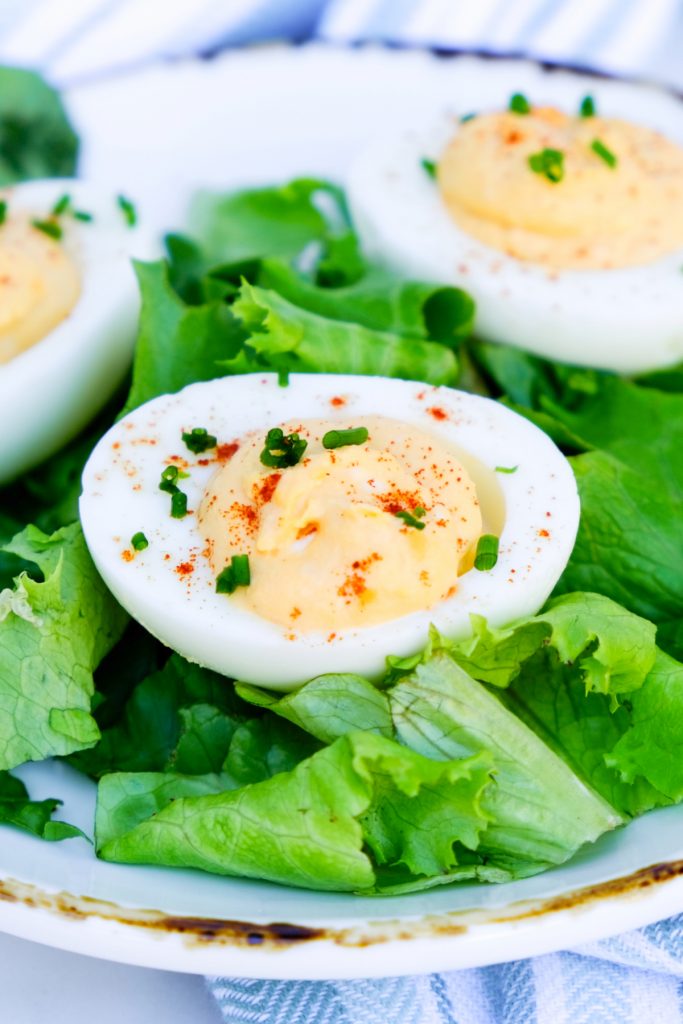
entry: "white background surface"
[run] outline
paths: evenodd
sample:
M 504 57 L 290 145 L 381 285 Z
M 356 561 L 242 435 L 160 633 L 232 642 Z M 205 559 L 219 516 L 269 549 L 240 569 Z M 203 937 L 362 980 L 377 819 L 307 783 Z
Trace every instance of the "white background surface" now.
M 218 1024 L 221 1016 L 201 977 L 120 965 L 65 952 L 0 934 L 0 1021 L 4 1024 L 113 1024 Z

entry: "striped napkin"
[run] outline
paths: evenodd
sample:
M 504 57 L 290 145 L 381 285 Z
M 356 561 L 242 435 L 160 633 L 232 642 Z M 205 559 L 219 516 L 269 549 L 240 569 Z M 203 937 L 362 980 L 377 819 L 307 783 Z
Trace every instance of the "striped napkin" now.
M 628 934 L 571 951 L 488 967 L 414 977 L 332 982 L 268 981 L 210 978 L 206 980 L 226 1024 L 651 1024 L 678 1024 L 683 1021 L 683 915 Z

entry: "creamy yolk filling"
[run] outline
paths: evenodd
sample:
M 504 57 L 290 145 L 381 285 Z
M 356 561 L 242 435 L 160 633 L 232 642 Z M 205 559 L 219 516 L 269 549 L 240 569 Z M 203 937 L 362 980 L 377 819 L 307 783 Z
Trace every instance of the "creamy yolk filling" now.
M 683 149 L 654 130 L 625 121 L 598 117 L 573 117 L 552 108 L 533 108 L 528 116 L 509 112 L 480 115 L 461 125 L 439 161 L 437 174 L 439 189 L 450 214 L 464 231 L 494 248 L 520 259 L 560 268 L 611 268 L 650 263 L 683 245 Z M 555 182 L 529 168 L 529 158 L 548 148 L 562 153 L 563 177 Z M 596 140 L 617 158 L 612 167 L 592 147 Z
M 260 464 L 266 431 L 246 435 L 232 459 L 212 477 L 197 513 L 212 568 L 217 576 L 235 554 L 249 554 L 251 584 L 234 592 L 231 599 L 272 622 L 300 630 L 337 630 L 375 624 L 431 607 L 456 592 L 458 575 L 471 567 L 478 538 L 482 532 L 482 520 L 474 484 L 453 453 L 432 436 L 410 425 L 374 415 L 352 424 L 314 420 L 282 426 L 285 434 L 295 431 L 309 442 L 302 460 L 294 467 L 272 470 Z M 327 430 L 363 426 L 369 430 L 368 442 L 327 451 L 321 444 Z M 412 512 L 424 509 L 422 530 L 408 524 L 395 513 Z
M 79 297 L 81 285 L 78 270 L 62 245 L 31 225 L 30 218 L 10 213 L 0 228 L 0 364 L 7 362 L 40 340 L 69 315 Z

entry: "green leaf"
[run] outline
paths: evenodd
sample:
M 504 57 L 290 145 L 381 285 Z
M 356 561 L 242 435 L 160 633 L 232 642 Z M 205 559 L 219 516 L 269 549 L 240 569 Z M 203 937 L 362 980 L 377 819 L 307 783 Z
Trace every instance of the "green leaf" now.
M 187 305 L 172 288 L 167 264 L 163 263 L 139 263 L 135 265 L 142 296 L 141 318 L 133 370 L 133 381 L 124 412 L 128 412 L 145 402 L 161 394 L 174 392 L 191 383 L 213 379 L 225 374 L 219 362 L 235 355 L 245 335 L 228 307 L 221 297 L 198 306 Z
M 190 215 L 193 231 L 210 263 L 234 263 L 265 257 L 295 257 L 309 242 L 325 240 L 331 235 L 347 229 L 348 222 L 343 197 L 339 189 L 326 182 L 313 179 L 297 179 L 282 186 L 253 189 L 221 195 L 201 193 L 195 198 Z
M 247 684 L 238 684 L 236 688 L 240 697 L 260 707 L 269 709 L 327 744 L 352 731 L 361 729 L 388 737 L 393 737 L 393 727 L 387 697 L 371 683 L 359 676 L 339 673 L 323 675 L 312 680 L 299 689 L 281 697 L 270 691 L 265 691 Z
M 495 782 L 482 796 L 481 809 L 490 822 L 477 848 L 491 866 L 510 871 L 512 877 L 522 877 L 568 859 L 583 843 L 594 841 L 600 834 L 620 823 L 620 816 L 597 794 L 581 784 L 572 770 L 526 725 L 502 705 L 496 697 L 458 666 L 446 651 L 441 650 L 389 690 L 397 738 L 401 743 L 429 758 L 447 760 L 485 753 L 491 758 Z
M 106 859 L 196 867 L 222 874 L 238 874 L 319 889 L 373 889 L 377 880 L 365 848 L 373 851 L 380 864 L 399 869 L 399 876 L 420 887 L 428 874 L 458 870 L 458 844 L 476 844 L 487 822 L 479 807 L 480 794 L 491 785 L 487 757 L 452 761 L 433 761 L 375 734 L 353 732 L 309 757 L 292 770 L 243 788 L 207 796 L 178 797 L 171 803 L 162 777 L 105 776 L 99 787 L 97 825 L 99 853 Z M 413 831 L 403 828 L 406 820 L 417 824 Z M 389 874 L 390 884 L 395 884 L 396 872 Z
M 105 775 L 99 785 L 95 829 L 97 847 L 101 847 L 134 829 L 138 825 L 157 814 L 178 799 L 185 797 L 221 793 L 234 787 L 234 783 L 227 774 L 217 774 L 184 776 L 178 773 L 122 773 Z
M 35 72 L 11 67 L 0 67 L 0 186 L 31 179 L 70 176 L 75 174 L 78 152 L 78 139 L 70 124 L 58 94 Z
M 93 744 L 100 732 L 90 714 L 94 669 L 120 636 L 127 618 L 107 590 L 91 562 L 80 527 L 74 523 L 49 537 L 31 526 L 7 545 L 7 550 L 37 565 L 45 579 L 41 582 L 20 574 L 14 587 L 0 593 L 0 769 L 9 769 L 28 760 L 40 760 L 51 755 L 63 755 Z
M 191 775 L 200 775 L 220 772 L 229 750 L 235 729 L 235 722 L 220 709 L 210 704 L 195 704 L 189 707 L 179 709 L 180 726 L 181 730 L 179 739 L 172 757 L 172 764 L 174 771 Z
M 474 302 L 468 294 L 460 289 L 415 282 L 406 282 L 380 267 L 370 267 L 350 285 L 334 288 L 320 287 L 308 280 L 284 260 L 265 259 L 257 278 L 260 286 L 277 292 L 291 303 L 318 315 L 332 319 L 360 324 L 373 330 L 390 331 L 402 336 L 438 341 L 452 345 L 471 332 L 475 311 Z
M 623 781 L 632 785 L 643 778 L 654 788 L 672 801 L 679 802 L 683 799 L 683 761 L 680 756 L 683 733 L 683 666 L 662 652 L 658 652 L 654 666 L 642 688 L 630 696 L 630 728 L 624 732 L 606 759 L 607 764 L 619 772 Z
M 100 742 L 92 749 L 74 756 L 71 761 L 79 769 L 96 778 L 109 772 L 153 772 L 171 769 L 186 774 L 202 774 L 219 770 L 226 756 L 232 734 L 237 726 L 246 716 L 235 694 L 232 682 L 217 674 L 188 662 L 174 653 L 162 669 L 144 678 L 133 690 L 119 718 L 103 731 Z
M 668 753 L 683 741 L 683 667 L 655 649 L 655 627 L 600 595 L 578 593 L 554 599 L 540 615 L 503 630 L 489 630 L 482 621 L 477 622 L 472 640 L 450 645 L 451 654 L 473 677 L 509 689 L 501 695 L 502 702 L 619 812 L 630 816 L 667 803 L 676 795 L 683 776 Z
M 264 717 L 251 719 L 238 725 L 231 740 L 229 751 L 223 767 L 228 774 L 243 785 L 264 780 L 282 772 L 291 771 L 302 760 L 314 753 L 321 746 L 312 736 L 285 721 L 269 715 Z
M 673 619 L 683 614 L 683 494 L 673 475 L 666 479 L 666 468 L 671 465 L 671 455 L 661 455 L 661 449 L 651 446 L 651 471 L 645 473 L 604 451 L 591 452 L 571 460 L 581 497 L 582 515 L 576 542 L 569 564 L 558 586 L 558 592 L 591 589 L 605 594 L 656 623 Z
M 32 801 L 24 784 L 18 779 L 6 771 L 0 771 L 0 823 L 14 826 L 45 840 L 52 841 L 78 837 L 87 838 L 81 830 L 65 822 L 51 820 L 52 815 L 61 804 L 60 800 L 50 798 L 40 801 Z
M 391 333 L 372 330 L 361 325 L 328 319 L 295 306 L 274 292 L 254 287 L 245 282 L 233 308 L 249 335 L 244 351 L 234 359 L 223 364 L 227 372 L 236 373 L 254 371 L 259 368 L 282 369 L 301 372 L 342 373 L 392 376 L 420 380 L 434 384 L 453 383 L 457 374 L 457 364 L 453 351 L 439 343 L 401 337 Z

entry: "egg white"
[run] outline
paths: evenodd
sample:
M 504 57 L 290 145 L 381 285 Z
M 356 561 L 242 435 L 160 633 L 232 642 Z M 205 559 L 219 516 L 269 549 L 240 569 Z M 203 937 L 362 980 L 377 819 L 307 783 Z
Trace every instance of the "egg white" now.
M 199 383 L 147 403 L 118 422 L 97 444 L 85 468 L 80 510 L 85 537 L 98 570 L 117 599 L 149 632 L 190 660 L 236 678 L 280 690 L 290 689 L 323 672 L 344 671 L 375 677 L 382 673 L 387 655 L 409 655 L 424 647 L 431 622 L 448 637 L 465 637 L 471 632 L 470 614 L 480 614 L 496 626 L 535 613 L 549 595 L 572 551 L 579 518 L 577 489 L 570 466 L 551 440 L 535 426 L 495 401 L 446 388 L 393 379 L 329 375 L 292 375 L 288 387 L 279 387 L 275 376 L 255 374 Z M 219 443 L 231 443 L 250 430 L 265 430 L 286 420 L 316 418 L 358 422 L 371 413 L 401 419 L 471 454 L 498 485 L 505 516 L 497 565 L 489 573 L 472 570 L 459 579 L 456 595 L 434 607 L 377 626 L 341 631 L 330 641 L 328 632 L 305 633 L 282 628 L 237 606 L 228 596 L 215 592 L 215 577 L 204 554 L 205 542 L 197 527 L 196 511 L 216 464 L 200 465 L 198 460 L 212 455 L 192 456 L 181 440 L 181 432 L 201 425 L 217 436 Z M 170 496 L 158 488 L 161 471 L 178 454 L 190 461 L 189 477 L 179 482 L 192 513 L 180 521 L 170 516 Z M 130 538 L 142 530 L 150 545 L 131 559 Z M 186 562 L 195 565 L 192 574 L 182 576 L 176 568 Z M 347 403 L 340 409 L 331 406 L 331 399 L 342 395 Z M 513 473 L 491 473 L 499 466 L 519 468 Z M 447 418 L 436 420 L 429 410 L 437 407 Z
M 81 278 L 81 293 L 71 313 L 41 340 L 0 367 L 0 485 L 51 455 L 79 432 L 119 386 L 129 365 L 136 335 L 140 299 L 130 256 L 149 257 L 156 250 L 144 228 L 127 227 L 115 196 L 84 182 L 65 178 L 24 183 L 2 189 L 1 196 L 7 200 L 10 215 L 13 210 L 29 211 L 36 218 L 45 219 L 59 198 L 68 193 L 72 198 L 74 208 L 92 214 L 92 222 L 79 222 L 66 214 L 59 219 L 64 232 L 61 242 L 75 263 Z
M 475 331 L 482 338 L 514 345 L 549 359 L 631 374 L 670 365 L 683 358 L 683 247 L 650 264 L 613 270 L 551 270 L 510 256 L 471 237 L 452 220 L 436 186 L 421 165 L 422 158 L 437 160 L 449 139 L 459 130 L 459 117 L 468 113 L 506 109 L 511 95 L 522 89 L 533 104 L 552 104 L 569 113 L 576 111 L 582 96 L 592 94 L 601 115 L 636 121 L 659 130 L 683 146 L 683 102 L 662 90 L 565 72 L 549 74 L 522 62 L 472 62 L 467 64 L 453 94 L 455 101 L 447 111 L 434 112 L 426 127 L 408 128 L 402 133 L 372 141 L 353 163 L 347 182 L 351 210 L 367 253 L 405 276 L 465 287 L 477 303 Z

